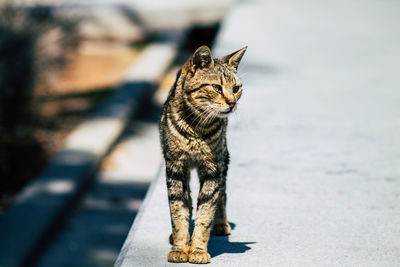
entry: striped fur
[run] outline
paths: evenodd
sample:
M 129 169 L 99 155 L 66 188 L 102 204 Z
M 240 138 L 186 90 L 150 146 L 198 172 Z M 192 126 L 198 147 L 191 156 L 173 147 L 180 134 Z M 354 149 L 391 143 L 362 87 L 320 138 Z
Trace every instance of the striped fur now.
M 225 188 L 229 159 L 226 139 L 227 119 L 228 114 L 233 111 L 242 92 L 241 83 L 236 74 L 238 65 L 247 47 L 219 59 L 213 59 L 209 47 L 201 46 L 187 61 L 179 72 L 175 83 L 163 108 L 159 126 L 161 143 L 166 164 L 166 170 L 169 205 L 171 214 L 173 247 L 168 256 L 168 261 L 179 262 L 206 263 L 210 261 L 210 256 L 207 252 L 207 246 L 211 225 L 216 235 L 227 235 L 231 230 L 227 220 L 225 208 L 226 200 Z M 190 195 L 189 176 L 191 168 L 197 168 L 200 184 L 200 190 L 197 203 L 197 214 L 194 231 L 190 243 L 189 228 L 192 212 L 192 201 Z

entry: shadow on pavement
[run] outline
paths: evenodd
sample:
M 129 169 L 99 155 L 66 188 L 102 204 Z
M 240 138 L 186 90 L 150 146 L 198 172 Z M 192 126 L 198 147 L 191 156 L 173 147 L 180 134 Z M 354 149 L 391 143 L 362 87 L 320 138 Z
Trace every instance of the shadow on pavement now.
M 38 261 L 38 266 L 59 266 L 67 264 L 79 266 L 112 266 L 116 259 L 130 229 L 149 186 L 151 182 L 139 181 L 135 181 L 135 177 L 129 179 L 117 176 L 112 179 L 96 179 L 91 183 L 91 187 L 86 193 L 83 200 L 74 210 L 68 221 L 63 223 L 62 229 L 58 229 L 61 234 L 57 236 L 48 249 Z M 130 120 L 129 126 L 125 129 L 123 134 L 119 141 L 141 135 L 141 129 L 137 123 L 144 122 L 152 124 L 157 122 L 160 108 L 146 98 L 138 106 L 138 110 Z M 109 111 L 114 114 L 118 114 L 118 109 Z
M 64 228 L 64 233 L 59 236 L 47 255 L 40 263 L 40 266 L 55 266 L 58 264 L 64 264 L 69 257 L 69 264 L 74 262 L 88 266 L 112 265 L 116 258 L 137 213 L 143 198 L 148 190 L 149 183 L 142 183 L 126 182 L 124 183 L 99 183 L 93 191 L 86 197 L 84 201 L 69 220 L 68 224 Z
M 210 239 L 208 246 L 208 252 L 210 253 L 211 257 L 215 257 L 225 253 L 236 254 L 241 253 L 245 253 L 246 251 L 251 249 L 252 248 L 246 245 L 253 244 L 257 243 L 255 242 L 230 242 L 229 238 L 229 234 L 228 236 L 218 236 L 212 235 L 211 234 Z M 234 230 L 236 225 L 235 223 L 230 222 L 230 227 L 231 225 L 232 230 Z

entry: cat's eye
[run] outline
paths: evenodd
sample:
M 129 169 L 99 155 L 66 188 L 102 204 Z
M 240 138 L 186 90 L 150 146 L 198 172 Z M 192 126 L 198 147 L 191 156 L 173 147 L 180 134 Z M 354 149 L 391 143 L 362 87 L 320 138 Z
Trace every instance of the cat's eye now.
M 220 85 L 216 84 L 212 84 L 214 90 L 219 93 L 222 94 L 222 87 Z
M 238 86 L 234 86 L 232 90 L 234 92 L 232 93 L 237 93 L 239 91 L 240 87 L 241 86 L 236 85 Z

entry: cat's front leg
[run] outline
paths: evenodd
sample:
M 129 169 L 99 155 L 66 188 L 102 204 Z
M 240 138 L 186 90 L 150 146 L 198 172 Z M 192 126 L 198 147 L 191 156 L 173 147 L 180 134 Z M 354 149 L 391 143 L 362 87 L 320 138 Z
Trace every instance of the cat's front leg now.
M 188 186 L 189 176 L 188 170 L 182 168 L 180 169 L 167 163 L 167 183 L 168 195 L 172 228 L 172 236 L 173 246 L 171 250 L 168 254 L 168 261 L 173 262 L 188 262 L 189 245 L 190 235 L 189 236 L 190 206 L 190 194 Z
M 194 263 L 208 263 L 210 260 L 210 256 L 207 250 L 207 246 L 210 234 L 211 225 L 213 221 L 218 200 L 219 200 L 220 188 L 220 178 L 211 176 L 200 176 L 200 193 L 199 191 L 197 210 L 194 230 L 193 232 L 189 255 L 189 262 Z

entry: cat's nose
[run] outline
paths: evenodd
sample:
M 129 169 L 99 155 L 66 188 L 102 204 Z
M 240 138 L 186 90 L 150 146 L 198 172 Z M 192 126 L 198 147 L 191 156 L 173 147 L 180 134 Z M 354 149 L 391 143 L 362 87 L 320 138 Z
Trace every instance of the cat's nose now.
M 227 103 L 230 109 L 233 109 L 236 103 L 235 101 L 231 101 L 227 102 Z

